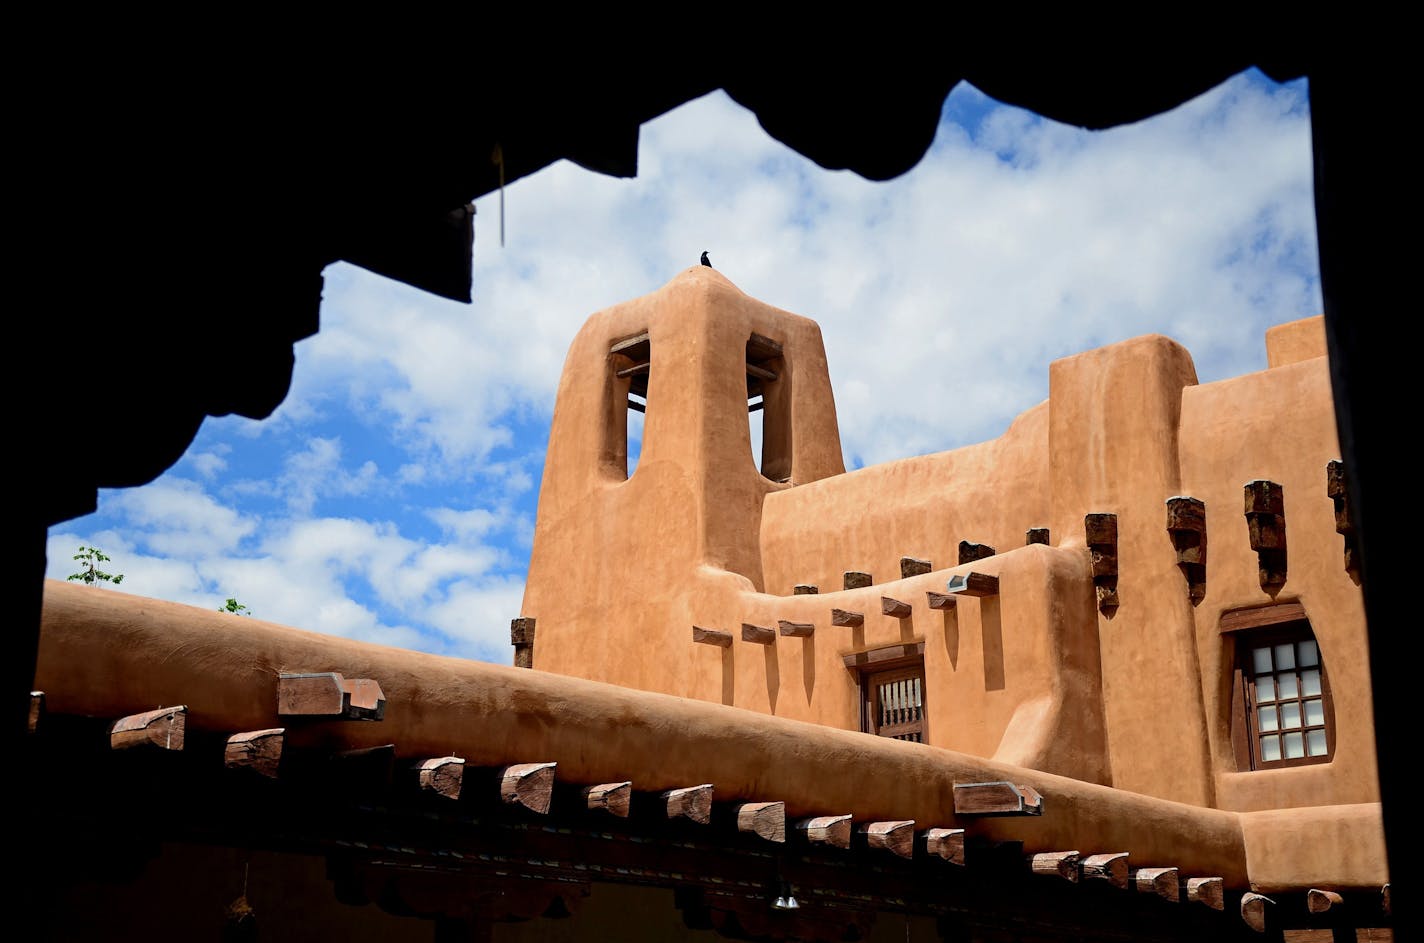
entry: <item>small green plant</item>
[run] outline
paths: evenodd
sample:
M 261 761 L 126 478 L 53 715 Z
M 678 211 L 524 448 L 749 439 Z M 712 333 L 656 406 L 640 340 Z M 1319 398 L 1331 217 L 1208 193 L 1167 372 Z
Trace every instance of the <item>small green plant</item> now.
M 121 584 L 125 574 L 113 574 L 100 569 L 98 564 L 111 562 L 111 558 L 97 548 L 80 545 L 78 552 L 71 558 L 81 563 L 80 571 L 69 575 L 67 579 L 71 581 L 78 580 L 92 586 L 104 582 L 109 582 L 115 585 Z
M 249 606 L 239 603 L 237 598 L 227 598 L 224 606 L 220 607 L 218 611 L 239 614 L 250 614 Z

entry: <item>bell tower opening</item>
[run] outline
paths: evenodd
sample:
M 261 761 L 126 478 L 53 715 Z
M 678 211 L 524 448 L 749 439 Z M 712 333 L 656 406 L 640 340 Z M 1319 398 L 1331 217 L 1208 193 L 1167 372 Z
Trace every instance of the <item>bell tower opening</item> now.
M 637 335 L 614 343 L 609 350 L 609 361 L 611 397 L 605 434 L 605 461 L 625 478 L 632 477 L 640 456 L 647 405 L 651 351 L 648 331 L 643 331 Z
M 790 377 L 786 367 L 784 352 L 781 343 L 753 332 L 746 343 L 745 362 L 749 425 L 752 456 L 762 476 L 780 483 L 789 482 L 792 474 L 792 443 L 790 419 Z

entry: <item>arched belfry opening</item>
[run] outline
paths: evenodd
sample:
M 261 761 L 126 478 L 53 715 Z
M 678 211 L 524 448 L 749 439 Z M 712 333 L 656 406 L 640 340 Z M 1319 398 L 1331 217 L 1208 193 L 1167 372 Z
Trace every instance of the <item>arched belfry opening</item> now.
M 782 483 L 790 481 L 792 470 L 792 438 L 790 420 L 790 380 L 782 344 L 760 334 L 752 333 L 747 341 L 745 361 L 750 437 L 753 456 L 763 477 Z

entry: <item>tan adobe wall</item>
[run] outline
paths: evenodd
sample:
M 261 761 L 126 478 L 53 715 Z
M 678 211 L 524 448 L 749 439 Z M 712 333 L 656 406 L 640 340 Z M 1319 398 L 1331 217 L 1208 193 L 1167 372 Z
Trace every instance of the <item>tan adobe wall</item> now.
M 1327 351 L 1323 316 L 1314 316 L 1270 327 L 1266 332 L 1266 345 L 1268 366 L 1273 368 L 1319 357 L 1326 357 Z
M 1325 361 L 1305 360 L 1225 383 L 1198 386 L 1189 352 L 1168 338 L 1153 334 L 1061 359 L 1050 366 L 1050 396 L 991 442 L 844 474 L 823 346 L 814 322 L 750 299 L 714 270 L 695 266 L 655 293 L 593 315 L 570 347 L 552 429 L 523 615 L 537 619 L 534 668 L 725 704 L 857 731 L 861 690 L 846 658 L 895 645 L 923 645 L 927 743 L 1194 805 L 1249 809 L 1373 801 L 1373 746 L 1360 736 L 1364 657 L 1330 656 L 1350 641 L 1364 651 L 1359 591 L 1343 577 L 1331 502 L 1324 496 L 1324 463 L 1336 453 Z M 1242 486 L 1255 477 L 1287 486 L 1293 575 L 1282 599 L 1330 592 L 1330 603 L 1307 598 L 1332 678 L 1345 697 L 1336 707 L 1342 751 L 1334 764 L 1238 775 L 1230 752 L 1229 671 L 1216 626 L 1220 611 L 1261 603 L 1256 556 L 1245 543 Z M 781 419 L 790 445 L 790 481 L 772 481 L 756 471 L 748 430 L 745 343 L 753 331 L 784 345 Z M 612 345 L 646 330 L 652 352 L 642 456 L 631 479 L 608 431 L 625 420 Z M 1182 494 L 1207 501 L 1210 540 L 1205 600 L 1193 606 L 1166 523 L 1166 500 Z M 1115 514 L 1117 534 L 1113 591 L 1100 607 L 1084 518 Z M 1000 578 L 998 596 L 959 599 L 953 612 L 928 609 L 926 594 L 970 570 Z M 815 626 L 809 637 L 775 636 L 768 645 L 742 640 L 742 624 L 776 629 L 782 620 Z M 1273 335 L 1275 347 L 1303 352 L 1321 332 L 1307 319 Z M 998 554 L 968 565 L 957 562 L 960 540 L 993 546 Z M 930 560 L 935 571 L 901 579 L 898 561 L 907 556 Z M 693 643 L 693 626 L 727 632 L 728 647 Z M 865 588 L 841 589 L 846 570 L 868 571 L 878 582 Z M 1306 478 L 1318 499 L 1309 515 L 1292 510 Z M 832 626 L 832 609 L 863 613 L 860 626 Z M 911 603 L 909 617 L 882 614 L 881 598 Z M 1051 544 L 1024 546 L 1026 529 L 1047 526 Z M 791 594 L 796 584 L 815 584 L 819 593 Z

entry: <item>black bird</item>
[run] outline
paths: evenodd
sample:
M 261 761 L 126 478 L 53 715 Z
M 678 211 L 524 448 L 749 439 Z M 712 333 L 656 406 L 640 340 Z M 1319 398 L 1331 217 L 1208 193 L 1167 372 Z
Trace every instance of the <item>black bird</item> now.
M 700 260 L 702 265 L 712 267 L 708 257 L 708 253 L 705 249 L 701 254 Z

